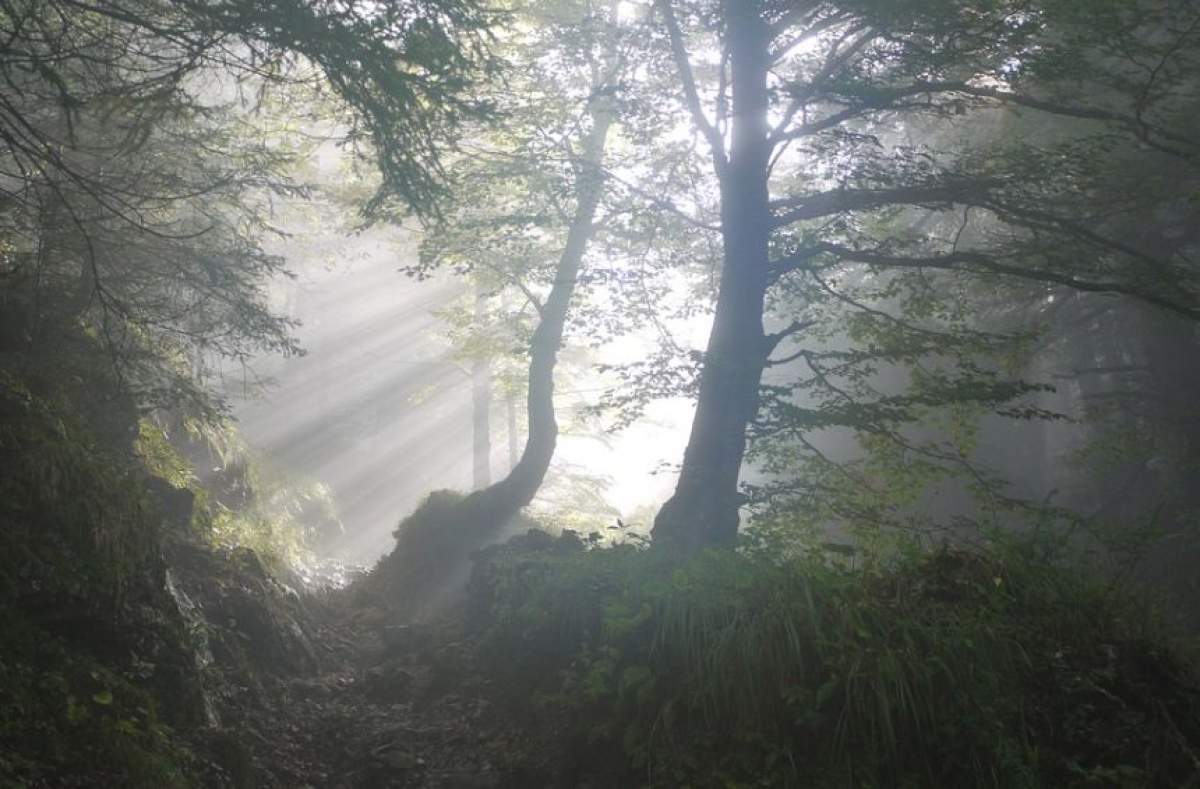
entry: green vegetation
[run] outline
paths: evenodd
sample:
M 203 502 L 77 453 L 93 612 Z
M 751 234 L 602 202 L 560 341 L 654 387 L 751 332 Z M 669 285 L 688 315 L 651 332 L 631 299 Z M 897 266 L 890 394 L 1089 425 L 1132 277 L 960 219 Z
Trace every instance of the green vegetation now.
M 7 610 L 0 612 L 0 624 L 6 637 L 0 652 L 0 786 L 7 788 L 42 785 L 48 780 L 54 785 L 118 785 L 138 789 L 168 786 L 181 788 L 198 785 L 192 773 L 192 755 L 158 719 L 156 698 L 144 688 L 153 666 L 143 665 L 141 675 L 128 676 L 89 656 L 85 648 L 35 627 L 27 620 Z
M 291 616 L 268 571 L 282 571 L 305 550 L 306 527 L 334 518 L 319 486 L 293 486 L 267 478 L 238 451 L 236 433 L 227 425 L 207 428 L 211 446 L 230 461 L 208 485 L 201 485 L 185 450 L 197 448 L 176 436 L 173 443 L 159 424 L 139 415 L 99 362 L 89 372 L 109 389 L 107 408 L 94 410 L 68 379 L 60 384 L 37 380 L 39 392 L 0 369 L 0 639 L 0 787 L 72 784 L 147 787 L 204 785 L 198 775 L 208 768 L 181 738 L 207 721 L 205 694 L 211 684 L 229 681 L 208 671 L 201 656 L 210 643 L 224 648 L 239 682 L 254 682 L 259 662 L 242 654 L 258 648 L 279 665 L 306 665 L 303 636 L 275 637 Z M 225 618 L 213 625 L 183 610 L 168 577 L 164 552 L 171 553 L 176 574 L 203 572 L 216 589 L 250 590 L 241 598 L 218 597 L 212 604 Z
M 135 451 L 148 471 L 184 494 L 193 503 L 187 530 L 219 549 L 249 548 L 279 573 L 311 558 L 313 547 L 341 534 L 343 529 L 330 489 L 324 483 L 281 475 L 247 447 L 234 423 L 228 420 L 207 423 L 192 419 L 183 419 L 179 429 L 183 436 L 172 439 L 167 430 L 151 418 L 140 419 Z M 175 444 L 183 445 L 212 460 L 212 477 L 201 484 L 193 465 Z
M 67 401 L 41 398 L 9 380 L 0 390 L 0 570 L 0 740 L 0 786 L 27 786 L 46 779 L 114 782 L 134 787 L 187 786 L 186 753 L 158 720 L 158 698 L 171 697 L 171 717 L 181 724 L 200 717 L 200 701 L 184 624 L 172 615 L 164 587 L 160 544 L 162 514 L 142 470 L 129 454 L 102 442 Z
M 615 762 L 626 785 L 717 787 L 782 786 L 930 786 L 1031 787 L 1184 785 L 1195 773 L 1200 744 L 1200 685 L 1150 625 L 1144 609 L 1034 539 L 996 543 L 978 554 L 949 549 L 913 551 L 863 563 L 818 550 L 783 562 L 772 551 L 706 552 L 679 566 L 657 551 L 623 547 L 585 551 L 581 543 L 532 537 L 493 551 L 473 579 L 472 610 L 488 661 L 513 712 L 561 721 L 570 733 L 572 758 L 594 771 L 611 771 Z
M 65 404 L 57 406 L 10 381 L 0 388 L 0 461 L 4 467 L 0 480 L 0 591 L 6 604 L 32 589 L 45 598 L 63 598 L 103 614 L 119 608 L 139 573 L 154 557 L 158 537 L 149 499 L 132 465 L 113 448 L 101 444 L 73 410 Z

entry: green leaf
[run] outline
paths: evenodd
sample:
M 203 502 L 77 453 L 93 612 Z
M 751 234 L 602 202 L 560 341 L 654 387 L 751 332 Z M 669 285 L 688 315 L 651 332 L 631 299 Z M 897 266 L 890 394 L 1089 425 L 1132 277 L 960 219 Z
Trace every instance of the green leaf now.
M 817 692 L 814 707 L 819 708 L 825 704 L 833 695 L 839 686 L 840 682 L 838 676 L 832 676 L 823 683 L 819 688 Z

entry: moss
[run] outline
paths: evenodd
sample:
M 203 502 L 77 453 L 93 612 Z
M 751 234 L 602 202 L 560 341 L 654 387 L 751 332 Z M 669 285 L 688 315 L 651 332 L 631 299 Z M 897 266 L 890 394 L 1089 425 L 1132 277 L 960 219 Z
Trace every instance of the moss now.
M 99 441 L 67 404 L 40 398 L 9 383 L 0 387 L 0 525 L 0 593 L 10 605 L 22 597 L 25 605 L 75 605 L 98 615 L 112 615 L 136 586 L 158 567 L 158 513 L 144 485 L 144 473 L 126 456 Z
M 466 585 L 473 554 L 495 535 L 497 525 L 473 508 L 461 506 L 467 497 L 455 491 L 434 491 L 395 529 L 396 547 L 377 564 L 366 583 L 360 586 L 360 592 L 375 599 L 375 603 L 405 619 L 416 618 L 436 613 L 454 602 Z M 538 524 L 531 519 L 519 515 L 518 524 L 530 529 Z
M 57 780 L 77 776 L 88 785 L 187 786 L 187 755 L 160 720 L 155 698 L 170 700 L 169 719 L 186 726 L 199 720 L 201 712 L 200 690 L 185 628 L 167 597 L 160 539 L 165 515 L 144 469 L 127 446 L 102 438 L 86 415 L 72 408 L 70 400 L 35 394 L 6 377 L 0 384 L 0 633 L 0 778 L 18 786 L 51 775 Z M 125 431 L 110 423 L 111 432 L 124 435 Z

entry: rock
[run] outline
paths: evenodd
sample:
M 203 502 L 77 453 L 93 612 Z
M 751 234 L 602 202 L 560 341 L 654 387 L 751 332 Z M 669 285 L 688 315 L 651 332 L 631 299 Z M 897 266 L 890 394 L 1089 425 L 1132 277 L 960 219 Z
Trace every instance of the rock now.
M 401 771 L 410 771 L 424 768 L 424 760 L 395 743 L 389 743 L 371 750 L 371 758 L 378 763 L 392 770 Z
M 309 632 L 309 616 L 302 598 L 293 591 L 275 581 L 258 556 L 250 549 L 238 548 L 224 555 L 200 544 L 180 539 L 168 543 L 168 560 L 180 587 L 195 604 L 207 622 L 213 655 L 222 668 L 244 677 L 249 685 L 257 684 L 253 676 L 245 676 L 248 671 L 276 676 L 313 675 L 320 669 L 320 663 Z
M 159 477 L 150 476 L 146 479 L 145 486 L 157 503 L 163 515 L 165 524 L 168 528 L 183 532 L 189 528 L 193 516 L 195 497 L 191 490 L 184 488 L 177 488 Z
M 207 745 L 214 759 L 226 774 L 231 785 L 237 789 L 251 789 L 257 785 L 252 755 L 246 741 L 245 732 L 229 729 L 213 731 L 209 736 Z
M 317 670 L 318 660 L 312 645 L 286 604 L 275 591 L 261 586 L 255 588 L 237 588 L 230 590 L 219 606 L 235 623 L 236 628 L 248 641 L 247 648 L 254 660 L 271 673 L 307 673 Z
M 370 628 L 378 628 L 382 627 L 387 623 L 389 618 L 386 612 L 380 607 L 368 605 L 356 611 L 354 615 L 354 620 L 358 623 Z
M 422 655 L 428 651 L 433 641 L 433 634 L 430 627 L 417 623 L 398 625 L 385 625 L 379 629 L 379 634 L 385 649 L 385 655 L 415 654 Z

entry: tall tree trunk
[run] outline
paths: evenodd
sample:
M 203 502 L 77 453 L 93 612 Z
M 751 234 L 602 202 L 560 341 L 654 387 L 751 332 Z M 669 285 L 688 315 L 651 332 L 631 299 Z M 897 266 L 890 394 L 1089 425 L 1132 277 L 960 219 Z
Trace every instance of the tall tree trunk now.
M 484 356 L 477 356 L 471 363 L 473 454 L 473 490 L 482 490 L 491 484 L 491 438 L 490 417 L 492 394 L 490 359 Z M 482 283 L 476 283 L 474 315 L 477 328 L 481 325 L 484 317 L 486 302 L 486 296 Z
M 758 3 L 741 0 L 725 0 L 724 9 L 731 70 L 732 109 L 731 144 L 727 160 L 715 150 L 720 180 L 723 258 L 715 315 L 700 377 L 697 407 L 676 490 L 658 513 L 652 537 L 686 553 L 706 545 L 730 543 L 736 536 L 739 524 L 739 474 L 745 450 L 747 429 L 758 410 L 760 381 L 770 348 L 763 327 L 764 298 L 768 284 L 768 243 L 771 229 L 767 178 L 770 152 L 767 111 L 769 99 L 767 84 L 769 29 L 759 14 Z

